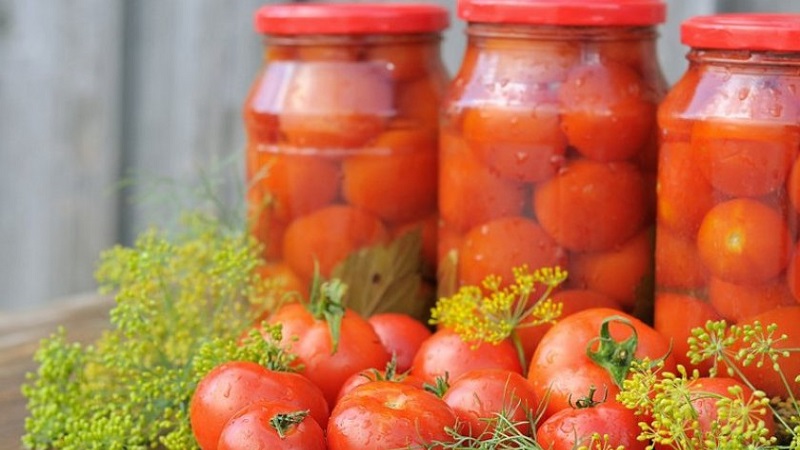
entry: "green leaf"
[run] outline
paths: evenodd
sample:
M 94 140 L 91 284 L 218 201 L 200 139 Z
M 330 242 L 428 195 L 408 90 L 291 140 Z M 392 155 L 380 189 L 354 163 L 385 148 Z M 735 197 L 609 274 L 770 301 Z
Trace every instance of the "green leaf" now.
M 366 317 L 383 312 L 396 312 L 405 313 L 422 320 L 426 319 L 433 302 L 432 293 L 426 293 L 422 282 L 422 236 L 420 230 L 413 230 L 395 239 L 387 245 L 378 245 L 362 249 L 353 253 L 333 270 L 330 278 L 337 278 L 350 287 L 345 300 L 346 306 Z

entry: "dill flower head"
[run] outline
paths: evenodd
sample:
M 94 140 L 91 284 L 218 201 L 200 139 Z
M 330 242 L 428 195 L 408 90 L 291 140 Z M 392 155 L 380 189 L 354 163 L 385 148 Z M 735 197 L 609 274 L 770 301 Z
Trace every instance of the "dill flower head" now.
M 442 325 L 453 330 L 466 342 L 473 342 L 476 347 L 483 342 L 496 344 L 508 338 L 521 323 L 530 320 L 529 326 L 554 322 L 561 314 L 561 304 L 553 302 L 549 297 L 552 291 L 566 279 L 567 272 L 558 267 L 538 269 L 532 272 L 525 266 L 513 268 L 514 282 L 504 287 L 502 278 L 496 275 L 490 275 L 483 281 L 482 286 L 463 286 L 454 295 L 440 299 L 432 310 L 430 323 Z M 544 293 L 536 298 L 532 298 L 541 287 Z

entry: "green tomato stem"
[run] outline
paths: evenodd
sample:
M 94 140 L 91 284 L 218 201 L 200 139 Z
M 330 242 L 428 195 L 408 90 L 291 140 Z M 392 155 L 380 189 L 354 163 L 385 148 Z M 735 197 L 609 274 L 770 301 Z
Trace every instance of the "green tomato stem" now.
M 587 356 L 594 362 L 605 369 L 610 375 L 615 384 L 621 388 L 623 382 L 627 376 L 630 370 L 638 344 L 638 335 L 636 329 L 630 321 L 620 316 L 612 316 L 605 319 L 602 323 L 600 329 L 600 336 L 592 339 L 588 344 L 586 350 Z M 610 333 L 609 327 L 611 322 L 617 322 L 627 326 L 633 331 L 632 336 L 622 342 L 614 340 Z M 591 350 L 596 343 L 599 344 L 597 351 Z

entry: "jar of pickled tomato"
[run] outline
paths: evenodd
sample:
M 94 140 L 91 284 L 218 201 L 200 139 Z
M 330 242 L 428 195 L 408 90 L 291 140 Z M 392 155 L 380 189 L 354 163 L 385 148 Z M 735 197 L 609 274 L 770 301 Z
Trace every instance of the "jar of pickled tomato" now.
M 249 220 L 252 232 L 263 244 L 267 274 L 281 277 L 302 293 L 318 269 L 321 276 L 360 280 L 357 292 L 374 298 L 364 300 L 378 310 L 396 309 L 428 312 L 424 301 L 435 290 L 438 147 L 438 108 L 449 78 L 440 57 L 440 32 L 448 26 L 448 11 L 432 4 L 285 4 L 264 6 L 255 15 L 255 29 L 265 36 L 265 61 L 243 106 L 247 138 L 246 162 Z M 381 294 L 405 299 L 380 299 Z
M 655 327 L 673 339 L 673 353 L 681 364 L 689 365 L 687 339 L 692 328 L 703 326 L 707 320 L 726 320 L 729 324 L 758 320 L 766 324 L 800 306 L 800 252 L 796 251 L 800 202 L 800 96 L 800 15 L 731 14 L 691 18 L 682 24 L 681 40 L 691 48 L 688 54 L 689 68 L 659 107 L 658 118 L 661 139 L 659 154 L 657 220 Z
M 656 107 L 667 90 L 656 56 L 657 25 L 665 20 L 665 3 L 655 0 L 554 1 L 550 0 L 459 0 L 458 16 L 467 21 L 468 44 L 463 62 L 445 97 L 440 142 L 440 229 L 439 240 L 440 294 L 445 295 L 461 285 L 479 285 L 488 274 L 500 275 L 505 285 L 513 280 L 512 268 L 525 265 L 530 269 L 557 266 L 568 270 L 569 275 L 556 299 L 564 304 L 564 314 L 590 306 L 606 306 L 646 315 L 652 308 L 653 253 L 657 148 Z

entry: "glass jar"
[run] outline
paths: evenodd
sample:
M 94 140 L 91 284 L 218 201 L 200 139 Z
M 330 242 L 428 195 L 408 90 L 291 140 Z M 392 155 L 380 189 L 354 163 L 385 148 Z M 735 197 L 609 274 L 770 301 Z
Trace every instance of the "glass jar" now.
M 437 6 L 418 4 L 287 4 L 264 6 L 255 15 L 256 30 L 265 35 L 265 62 L 246 99 L 244 113 L 247 135 L 246 172 L 250 226 L 253 234 L 264 244 L 265 273 L 289 279 L 289 285 L 303 291 L 317 271 L 324 277 L 338 277 L 351 284 L 350 302 L 364 313 L 398 309 L 418 315 L 427 313 L 433 288 L 424 285 L 435 281 L 438 149 L 438 106 L 448 80 L 439 52 L 440 32 L 448 26 L 448 11 Z
M 800 141 L 800 15 L 732 14 L 691 18 L 682 24 L 682 42 L 690 47 L 688 70 L 659 107 L 658 120 L 661 136 L 658 181 L 655 327 L 673 339 L 673 353 L 679 363 L 689 366 L 687 339 L 692 328 L 703 326 L 707 320 L 725 319 L 729 324 L 747 321 L 780 307 L 795 305 L 800 297 L 800 253 L 793 251 L 798 234 L 798 212 L 800 208 L 800 164 L 797 157 Z
M 665 19 L 665 4 L 655 0 L 550 1 L 546 0 L 459 0 L 458 15 L 468 21 L 468 44 L 463 62 L 445 98 L 440 141 L 440 224 L 439 239 L 440 295 L 447 295 L 462 285 L 479 285 L 488 274 L 500 275 L 505 283 L 513 281 L 512 268 L 525 264 L 531 269 L 557 265 L 569 271 L 563 302 L 565 314 L 588 306 L 608 306 L 646 316 L 652 305 L 653 240 L 655 211 L 656 141 L 655 111 L 665 92 L 665 82 L 656 58 L 656 26 Z

